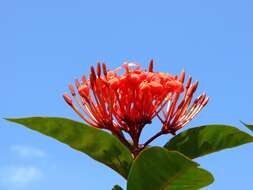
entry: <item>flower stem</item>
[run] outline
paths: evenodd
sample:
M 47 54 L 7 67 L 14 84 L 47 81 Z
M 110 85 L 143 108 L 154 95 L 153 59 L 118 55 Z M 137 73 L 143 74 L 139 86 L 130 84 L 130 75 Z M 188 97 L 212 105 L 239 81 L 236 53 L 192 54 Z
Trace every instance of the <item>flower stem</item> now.
M 143 144 L 143 147 L 146 147 L 148 145 L 154 140 L 158 137 L 164 134 L 165 134 L 162 130 L 160 131 L 153 136 L 149 139 Z

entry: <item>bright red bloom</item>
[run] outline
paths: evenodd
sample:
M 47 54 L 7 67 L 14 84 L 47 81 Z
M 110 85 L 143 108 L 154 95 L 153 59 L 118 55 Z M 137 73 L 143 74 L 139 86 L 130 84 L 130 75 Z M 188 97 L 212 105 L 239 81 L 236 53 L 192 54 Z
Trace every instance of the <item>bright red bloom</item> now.
M 72 107 L 77 114 L 89 124 L 94 127 L 110 130 L 116 136 L 126 145 L 128 146 L 133 153 L 139 148 L 139 138 L 142 130 L 146 124 L 150 124 L 153 118 L 157 116 L 161 119 L 163 126 L 161 133 L 172 133 L 186 124 L 194 117 L 207 102 L 205 94 L 198 98 L 190 109 L 187 109 L 190 103 L 193 94 L 197 87 L 197 84 L 190 86 L 191 81 L 188 81 L 184 91 L 183 83 L 184 79 L 184 71 L 179 78 L 169 74 L 153 71 L 153 61 L 151 60 L 148 71 L 141 69 L 139 64 L 133 63 L 125 63 L 119 68 L 113 71 L 108 71 L 105 64 L 102 64 L 102 70 L 99 62 L 96 71 L 92 66 L 89 79 L 87 81 L 84 75 L 81 82 L 75 80 L 75 85 L 78 92 L 78 97 L 73 86 L 69 84 L 69 88 L 73 97 L 78 105 L 79 110 L 65 92 L 64 97 L 65 101 Z M 184 92 L 184 97 L 180 105 L 175 110 L 179 95 Z M 132 145 L 124 136 L 124 132 L 129 134 L 133 141 Z M 163 120 L 159 115 L 160 111 L 164 115 Z M 168 109 L 165 111 L 166 104 Z M 101 73 L 103 70 L 103 77 Z
M 169 96 L 167 106 L 162 111 L 163 118 L 158 115 L 158 116 L 163 124 L 163 129 L 162 129 L 164 133 L 170 133 L 174 134 L 175 132 L 183 127 L 199 113 L 202 109 L 208 102 L 209 99 L 204 92 L 198 98 L 194 100 L 193 104 L 191 104 L 193 98 L 193 94 L 194 94 L 198 86 L 198 81 L 194 82 L 196 83 L 191 84 L 192 80 L 192 77 L 189 77 L 185 85 L 185 89 L 184 92 L 181 92 L 171 93 L 167 96 Z M 183 83 L 185 79 L 185 73 L 183 70 L 182 72 L 179 79 L 180 82 Z M 177 104 L 181 94 L 182 96 L 180 103 L 177 106 Z

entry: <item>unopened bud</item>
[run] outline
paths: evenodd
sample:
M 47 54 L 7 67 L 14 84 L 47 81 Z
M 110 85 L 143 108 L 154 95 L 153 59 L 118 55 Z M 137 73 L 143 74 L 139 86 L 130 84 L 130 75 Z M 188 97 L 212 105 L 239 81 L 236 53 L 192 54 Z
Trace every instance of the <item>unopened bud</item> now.
M 91 66 L 90 80 L 91 87 L 93 88 L 96 80 L 96 76 L 95 71 L 93 66 Z
M 203 107 L 208 103 L 209 99 L 209 97 L 206 97 L 202 104 Z
M 90 73 L 95 81 L 96 78 L 96 75 L 95 70 L 93 66 L 92 65 L 90 71 L 91 69 L 91 73 Z
M 76 96 L 76 94 L 74 88 L 72 84 L 69 84 L 69 89 L 72 95 L 72 96 Z
M 185 72 L 186 71 L 182 70 L 179 78 L 179 81 L 183 83 L 185 79 Z
M 84 74 L 82 77 L 82 82 L 85 83 L 86 83 L 86 78 Z
M 77 80 L 76 78 L 75 83 L 76 88 L 79 88 L 80 87 L 80 83 L 78 79 Z
M 192 77 L 190 75 L 189 77 L 185 87 L 187 90 L 189 88 L 192 80 Z
M 107 75 L 107 71 L 106 64 L 104 62 L 102 65 L 103 73 L 106 78 Z
M 190 88 L 188 92 L 188 96 L 192 96 L 196 90 L 198 86 L 198 83 L 200 82 L 196 81 Z
M 202 93 L 201 97 L 200 102 L 203 102 L 206 98 L 206 94 L 204 93 Z
M 73 106 L 73 104 L 72 100 L 67 93 L 64 93 L 63 96 L 64 99 L 68 105 Z
M 151 59 L 149 65 L 149 72 L 153 72 L 153 66 L 154 62 L 153 59 Z
M 97 74 L 99 78 L 101 75 L 101 66 L 99 61 L 97 64 Z

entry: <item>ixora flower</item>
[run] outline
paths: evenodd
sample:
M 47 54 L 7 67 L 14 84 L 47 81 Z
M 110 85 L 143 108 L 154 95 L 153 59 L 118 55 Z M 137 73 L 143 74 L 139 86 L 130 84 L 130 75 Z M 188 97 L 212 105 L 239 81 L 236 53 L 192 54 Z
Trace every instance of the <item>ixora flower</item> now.
M 76 91 L 73 85 L 70 84 L 69 87 L 71 94 L 76 103 L 76 105 L 67 93 L 64 93 L 63 97 L 68 104 L 83 120 L 93 127 L 108 130 L 130 149 L 133 154 L 136 155 L 153 140 L 161 135 L 170 133 L 173 134 L 178 130 L 184 126 L 199 113 L 202 108 L 207 104 L 208 98 L 204 93 L 197 98 L 192 105 L 193 95 L 197 88 L 198 82 L 191 84 L 192 79 L 190 76 L 184 86 L 185 72 L 181 71 L 180 77 L 161 72 L 155 72 L 153 69 L 153 61 L 151 59 L 148 70 L 142 70 L 139 64 L 135 63 L 125 63 L 120 67 L 114 70 L 108 70 L 105 64 L 98 63 L 96 70 L 92 66 L 88 80 L 84 75 L 81 81 L 77 80 L 75 82 Z M 161 129 L 143 144 L 139 145 L 139 139 L 142 131 L 146 124 L 151 124 L 155 117 L 159 118 L 162 124 Z M 131 141 L 123 135 L 127 133 L 131 137 Z

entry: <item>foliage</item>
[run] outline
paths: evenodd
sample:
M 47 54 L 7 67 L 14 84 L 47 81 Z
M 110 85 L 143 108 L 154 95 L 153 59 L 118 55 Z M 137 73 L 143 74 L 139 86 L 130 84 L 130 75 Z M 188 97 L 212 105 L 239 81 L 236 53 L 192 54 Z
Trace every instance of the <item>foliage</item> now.
M 253 140 L 252 136 L 232 126 L 220 125 L 208 125 L 189 129 L 174 136 L 164 147 L 156 147 L 144 148 L 135 159 L 126 146 L 120 142 L 117 138 L 102 130 L 91 127 L 79 122 L 64 118 L 48 117 L 33 117 L 29 118 L 9 119 L 6 120 L 20 124 L 28 128 L 46 135 L 55 139 L 69 146 L 74 149 L 86 154 L 96 160 L 110 167 L 127 179 L 127 190 L 188 190 L 197 190 L 212 183 L 214 179 L 212 175 L 207 171 L 199 167 L 199 164 L 190 160 L 201 156 L 206 155 L 214 152 L 252 142 Z M 112 189 L 117 190 L 123 189 L 117 185 Z M 251 125 L 246 126 L 251 129 Z

